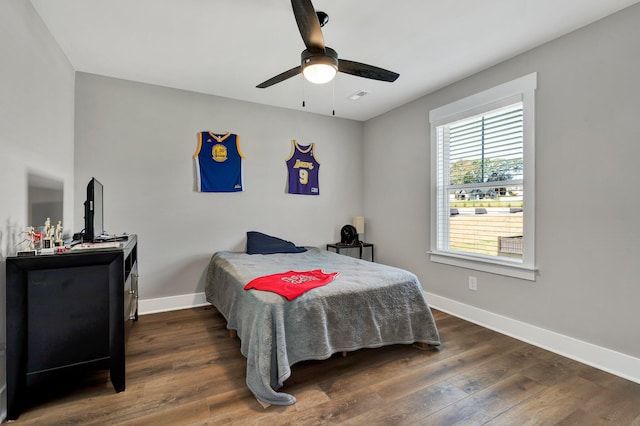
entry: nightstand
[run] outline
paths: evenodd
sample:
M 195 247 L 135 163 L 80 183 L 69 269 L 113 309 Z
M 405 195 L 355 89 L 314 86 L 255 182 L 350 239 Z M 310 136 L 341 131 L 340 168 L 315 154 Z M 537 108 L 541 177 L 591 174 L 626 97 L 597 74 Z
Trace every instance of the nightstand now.
M 353 244 L 337 243 L 327 244 L 326 249 L 329 250 L 330 248 L 335 250 L 336 253 L 340 254 L 341 250 L 346 249 L 359 248 L 359 258 L 362 259 L 363 253 L 363 248 L 370 248 L 371 254 L 371 261 L 374 262 L 374 244 L 370 243 L 361 242 L 359 243 Z

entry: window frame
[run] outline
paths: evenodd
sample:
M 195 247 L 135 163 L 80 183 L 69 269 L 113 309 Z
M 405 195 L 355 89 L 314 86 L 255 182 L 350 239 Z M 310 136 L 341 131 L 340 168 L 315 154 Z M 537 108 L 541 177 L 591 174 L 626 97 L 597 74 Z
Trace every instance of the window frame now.
M 429 114 L 431 145 L 431 165 L 430 188 L 431 192 L 430 221 L 431 236 L 430 241 L 430 261 L 534 281 L 536 276 L 535 255 L 535 91 L 537 87 L 537 73 L 532 73 L 448 104 L 431 110 Z M 523 134 L 524 138 L 523 157 L 523 194 L 523 254 L 522 261 L 513 261 L 502 258 L 441 250 L 438 247 L 438 175 L 438 147 L 437 130 L 439 126 L 484 113 L 519 101 L 523 102 Z

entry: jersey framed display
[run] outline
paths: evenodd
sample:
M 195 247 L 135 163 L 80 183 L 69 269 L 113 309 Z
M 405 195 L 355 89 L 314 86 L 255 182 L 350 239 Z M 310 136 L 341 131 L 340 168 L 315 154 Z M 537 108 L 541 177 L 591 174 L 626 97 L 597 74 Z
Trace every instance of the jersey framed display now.
M 320 195 L 319 184 L 319 172 L 320 164 L 315 153 L 315 142 L 305 146 L 298 144 L 297 140 L 291 140 L 291 152 L 289 156 L 286 160 L 286 164 L 288 172 L 288 179 L 287 192 L 292 194 L 313 195 Z
M 244 156 L 240 148 L 240 140 L 238 135 L 230 133 L 219 134 L 208 131 L 198 132 L 198 147 L 193 157 L 195 162 L 196 172 L 196 191 L 201 192 L 239 192 L 244 190 L 242 163 Z

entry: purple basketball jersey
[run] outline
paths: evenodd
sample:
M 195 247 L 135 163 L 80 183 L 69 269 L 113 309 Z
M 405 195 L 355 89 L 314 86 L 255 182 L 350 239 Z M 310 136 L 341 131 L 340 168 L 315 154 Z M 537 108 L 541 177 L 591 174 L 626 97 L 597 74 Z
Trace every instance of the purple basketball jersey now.
M 292 147 L 290 156 L 286 161 L 288 172 L 288 193 L 294 194 L 313 195 L 319 195 L 319 171 L 320 165 L 315 155 L 315 143 L 305 146 L 300 145 L 294 140 L 292 140 Z

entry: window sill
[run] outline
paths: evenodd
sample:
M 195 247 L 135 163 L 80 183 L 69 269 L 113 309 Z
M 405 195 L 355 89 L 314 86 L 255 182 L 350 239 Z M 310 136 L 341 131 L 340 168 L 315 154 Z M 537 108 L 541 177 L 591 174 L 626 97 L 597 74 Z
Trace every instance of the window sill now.
M 536 275 L 537 269 L 528 267 L 521 264 L 517 264 L 506 261 L 487 260 L 468 257 L 456 254 L 443 252 L 437 252 L 429 251 L 430 259 L 432 262 L 439 263 L 476 270 L 486 272 L 532 281 L 536 281 Z

